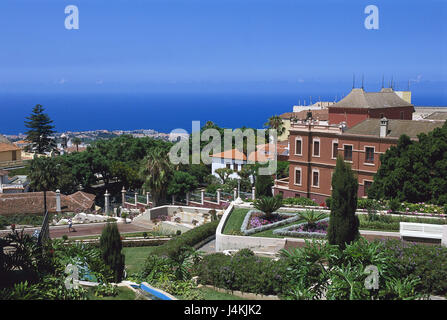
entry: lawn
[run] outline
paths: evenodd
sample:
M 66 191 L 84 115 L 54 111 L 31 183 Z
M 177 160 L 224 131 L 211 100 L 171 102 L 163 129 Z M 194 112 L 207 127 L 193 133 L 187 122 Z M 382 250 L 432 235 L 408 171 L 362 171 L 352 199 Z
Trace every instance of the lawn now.
M 144 264 L 144 262 L 148 256 L 155 247 L 156 246 L 147 246 L 143 247 L 125 247 L 121 250 L 125 255 L 125 261 L 126 269 L 128 274 L 137 273 L 141 269 Z
M 233 295 L 229 293 L 224 293 L 216 291 L 210 288 L 202 287 L 198 290 L 200 290 L 204 296 L 205 300 L 246 300 L 246 299 Z
M 96 297 L 94 294 L 94 288 L 90 288 L 88 289 L 88 293 L 87 295 L 89 300 L 135 300 L 136 295 L 135 294 L 131 289 L 126 287 L 121 286 L 119 287 L 118 288 L 118 295 L 113 297 Z

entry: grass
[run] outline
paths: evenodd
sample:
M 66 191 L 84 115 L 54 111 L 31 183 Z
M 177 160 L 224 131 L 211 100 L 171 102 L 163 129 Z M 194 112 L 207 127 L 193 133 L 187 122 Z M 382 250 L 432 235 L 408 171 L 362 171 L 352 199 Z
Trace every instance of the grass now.
M 151 252 L 156 246 L 149 246 L 147 247 L 123 247 L 122 251 L 125 255 L 125 261 L 126 269 L 128 274 L 135 273 L 139 272 L 143 266 L 144 262 Z
M 148 237 L 157 236 L 163 236 L 170 237 L 166 235 L 162 235 L 161 233 L 150 231 L 146 232 L 142 231 L 144 232 L 137 232 L 123 233 L 119 233 L 127 239 L 128 238 L 139 237 L 143 237 L 143 233 L 146 233 Z M 99 239 L 101 235 L 99 233 L 98 235 L 86 236 L 74 237 L 70 237 L 70 239 L 75 240 L 84 240 L 95 239 Z
M 134 291 L 133 291 L 129 288 L 120 286 L 119 288 L 118 286 L 118 295 L 113 297 L 95 297 L 94 292 L 95 288 L 89 288 L 88 291 L 87 295 L 89 300 L 135 300 L 136 295 Z
M 235 208 L 231 213 L 226 223 L 224 228 L 223 233 L 228 235 L 240 233 L 240 229 L 246 214 L 249 210 L 250 209 Z
M 206 301 L 207 300 L 246 300 L 246 299 L 233 295 L 229 293 L 225 293 L 219 292 L 210 288 L 202 287 L 198 289 L 202 292 L 202 293 Z

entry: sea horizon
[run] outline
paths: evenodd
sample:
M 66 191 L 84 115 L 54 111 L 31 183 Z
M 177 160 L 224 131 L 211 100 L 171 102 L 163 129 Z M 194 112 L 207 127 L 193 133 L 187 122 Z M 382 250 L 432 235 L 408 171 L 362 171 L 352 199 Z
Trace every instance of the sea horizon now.
M 337 93 L 329 93 L 317 95 L 292 92 L 248 92 L 244 93 L 236 92 L 222 92 L 132 93 L 107 93 L 0 93 L 0 115 L 3 120 L 0 129 L 0 134 L 15 135 L 22 134 L 27 130 L 24 123 L 36 104 L 40 104 L 44 107 L 45 111 L 54 122 L 56 132 L 100 130 L 126 130 L 150 129 L 163 133 L 167 133 L 179 128 L 191 132 L 191 121 L 200 121 L 202 126 L 208 121 L 212 121 L 220 127 L 231 128 L 248 127 L 261 128 L 270 116 L 293 111 L 293 106 L 305 100 L 308 106 L 311 98 L 313 104 L 317 101 L 334 101 Z M 416 106 L 446 107 L 447 103 L 445 95 L 422 94 L 412 94 L 412 103 Z

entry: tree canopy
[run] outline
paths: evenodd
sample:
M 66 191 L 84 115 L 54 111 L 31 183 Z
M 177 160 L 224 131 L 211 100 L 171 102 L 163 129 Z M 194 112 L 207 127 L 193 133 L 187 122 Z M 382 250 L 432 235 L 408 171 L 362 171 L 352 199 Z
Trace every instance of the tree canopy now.
M 53 122 L 45 112 L 44 114 L 44 109 L 42 105 L 37 104 L 33 109 L 30 117 L 25 117 L 30 121 L 25 121 L 25 126 L 30 129 L 26 132 L 27 136 L 26 140 L 32 142 L 28 148 L 29 151 L 33 151 L 40 154 L 54 150 L 56 146 L 54 140 L 50 136 L 55 133 L 54 128 L 55 128 L 52 124 Z
M 421 133 L 418 137 L 418 141 L 411 141 L 409 137 L 405 135 L 401 136 L 396 146 L 392 146 L 380 157 L 381 165 L 374 178 L 374 182 L 368 190 L 368 196 L 377 199 L 388 199 L 395 198 L 400 201 L 417 202 L 430 202 L 443 205 L 447 203 L 447 121 L 442 128 L 437 128 L 427 134 Z

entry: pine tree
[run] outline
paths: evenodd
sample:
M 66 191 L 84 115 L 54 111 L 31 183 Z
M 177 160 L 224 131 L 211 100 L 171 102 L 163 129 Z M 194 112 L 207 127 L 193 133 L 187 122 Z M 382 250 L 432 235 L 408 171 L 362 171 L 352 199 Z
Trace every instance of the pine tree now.
M 269 175 L 257 175 L 255 180 L 256 180 L 255 184 L 256 192 L 256 198 L 263 197 L 261 196 L 271 197 L 272 195 L 273 178 Z
M 344 249 L 346 245 L 350 243 L 359 237 L 359 222 L 358 218 L 355 214 L 357 207 L 357 202 L 358 182 L 349 164 L 346 164 L 342 158 L 338 156 L 335 170 L 332 179 L 332 191 L 331 210 L 327 236 L 330 244 L 338 245 L 340 249 Z
M 26 132 L 27 136 L 27 140 L 31 142 L 31 145 L 29 151 L 34 151 L 38 153 L 38 154 L 42 154 L 47 151 L 52 151 L 55 147 L 54 141 L 49 136 L 56 132 L 54 130 L 53 132 L 54 126 L 50 124 L 53 122 L 47 114 L 43 113 L 44 109 L 41 105 L 37 104 L 33 109 L 30 117 L 25 118 L 31 121 L 25 121 L 25 126 L 31 130 Z
M 103 230 L 100 239 L 100 246 L 101 254 L 102 258 L 106 265 L 110 267 L 114 274 L 114 282 L 119 283 L 123 278 L 125 262 L 125 256 L 121 253 L 122 247 L 122 243 L 120 234 L 116 223 L 108 223 Z

